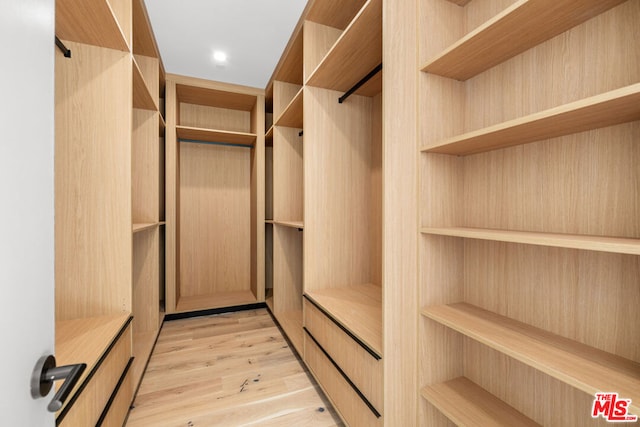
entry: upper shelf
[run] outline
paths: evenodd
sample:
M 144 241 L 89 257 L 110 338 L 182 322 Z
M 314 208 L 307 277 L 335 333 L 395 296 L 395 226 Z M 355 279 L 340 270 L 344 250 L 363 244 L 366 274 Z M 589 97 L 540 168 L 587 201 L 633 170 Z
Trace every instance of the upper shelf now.
M 84 0 L 56 0 L 56 11 L 55 33 L 61 39 L 124 51 L 129 51 L 127 40 L 117 18 L 107 0 L 88 1 Z
M 296 228 L 300 230 L 304 229 L 304 223 L 301 221 L 282 221 L 276 220 L 272 223 L 279 225 L 292 228 Z
M 133 65 L 133 108 L 156 111 L 158 110 L 156 103 L 149 90 L 149 88 L 137 63 L 134 57 L 132 55 Z
M 132 0 L 132 7 L 133 35 L 133 53 L 139 55 L 157 58 L 160 58 L 160 55 L 147 12 L 146 7 L 143 0 Z
M 313 22 L 343 30 L 347 27 L 354 17 L 363 6 L 366 0 L 340 0 L 338 1 L 314 0 L 305 19 Z
M 422 228 L 421 233 L 486 240 L 535 245 L 615 253 L 636 255 L 640 255 L 640 239 L 579 235 L 502 230 L 456 227 L 435 228 Z
M 311 74 L 306 83 L 308 85 L 346 92 L 382 62 L 382 9 L 381 0 L 368 0 L 363 7 L 316 68 Z
M 303 128 L 303 93 L 304 88 L 301 88 L 279 117 L 277 119 L 275 123 L 276 126 L 281 126 L 297 128 Z
M 176 135 L 179 140 L 194 141 L 198 142 L 227 144 L 245 146 L 254 146 L 257 138 L 256 134 L 251 133 L 237 132 L 200 128 L 181 126 L 176 126 Z
M 631 413 L 640 413 L 640 364 L 586 345 L 548 332 L 465 303 L 452 304 L 424 308 L 421 314 L 483 344 L 593 396 L 597 392 L 614 390 L 626 398 L 632 398 Z
M 179 102 L 236 110 L 245 111 L 252 111 L 256 104 L 256 96 L 250 94 L 233 92 L 211 88 L 192 86 L 178 83 L 176 86 L 176 96 Z
M 632 121 L 640 120 L 640 83 L 632 85 L 547 110 L 447 139 L 429 147 L 425 147 L 422 151 L 448 154 L 467 155 L 552 138 Z
M 538 0 L 520 0 L 465 36 L 423 66 L 422 71 L 464 81 L 535 46 L 560 34 L 621 3 L 626 0 L 574 0 L 560 1 Z

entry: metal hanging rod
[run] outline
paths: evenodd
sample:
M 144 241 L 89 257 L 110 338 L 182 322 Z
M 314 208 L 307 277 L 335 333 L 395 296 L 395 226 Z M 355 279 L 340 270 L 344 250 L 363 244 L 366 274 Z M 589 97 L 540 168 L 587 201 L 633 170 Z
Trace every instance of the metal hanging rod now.
M 338 99 L 338 103 L 342 103 L 351 95 L 375 75 L 382 70 L 382 63 L 377 66 L 369 73 L 362 79 L 358 82 L 350 89 L 343 95 Z
M 69 58 L 71 58 L 71 49 L 70 51 L 56 35 L 55 37 L 55 43 L 56 45 L 64 55 L 64 57 Z

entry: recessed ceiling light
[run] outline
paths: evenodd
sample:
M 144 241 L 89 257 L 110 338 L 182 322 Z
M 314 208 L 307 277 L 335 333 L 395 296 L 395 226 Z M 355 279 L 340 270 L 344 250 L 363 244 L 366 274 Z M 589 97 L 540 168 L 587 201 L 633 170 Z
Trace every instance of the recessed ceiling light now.
M 218 63 L 226 63 L 227 59 L 227 55 L 225 52 L 221 51 L 214 51 L 213 56 L 214 61 L 215 61 Z

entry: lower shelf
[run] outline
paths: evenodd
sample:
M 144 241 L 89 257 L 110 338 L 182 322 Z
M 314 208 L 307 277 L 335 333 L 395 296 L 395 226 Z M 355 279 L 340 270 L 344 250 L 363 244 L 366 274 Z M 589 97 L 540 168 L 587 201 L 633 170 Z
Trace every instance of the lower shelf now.
M 381 357 L 382 357 L 382 290 L 381 286 L 369 284 L 345 287 L 308 291 L 304 294 L 324 311 L 349 331 Z
M 421 392 L 422 396 L 433 405 L 455 424 L 462 427 L 483 425 L 511 427 L 513 426 L 532 427 L 540 425 L 471 381 L 463 376 L 455 379 L 423 388 Z
M 293 310 L 274 313 L 275 317 L 298 353 L 301 355 L 303 354 L 303 315 L 302 310 Z
M 245 291 L 227 292 L 223 292 L 207 295 L 191 296 L 187 297 L 181 296 L 177 302 L 176 313 L 185 312 L 236 306 L 256 303 L 258 298 L 249 290 Z

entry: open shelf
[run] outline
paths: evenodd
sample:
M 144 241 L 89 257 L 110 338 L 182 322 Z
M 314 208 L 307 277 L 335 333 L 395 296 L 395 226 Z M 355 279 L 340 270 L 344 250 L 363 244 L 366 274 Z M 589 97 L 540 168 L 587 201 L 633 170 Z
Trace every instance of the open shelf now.
M 158 58 L 160 57 L 155 38 L 153 34 L 151 25 L 144 2 L 143 0 L 132 0 L 132 7 L 133 35 L 133 54 L 142 55 L 150 57 Z
M 271 126 L 268 130 L 265 135 L 265 146 L 270 147 L 274 146 L 273 145 L 273 126 Z
M 307 20 L 327 26 L 343 30 L 349 25 L 353 18 L 362 8 L 366 0 L 341 0 L 337 8 L 335 2 L 325 1 L 318 1 L 312 2 L 312 5 L 306 17 Z
M 134 359 L 132 367 L 132 371 L 134 383 L 134 390 L 136 390 L 142 379 L 146 366 L 147 362 L 149 359 L 157 338 L 159 332 L 159 331 L 154 331 L 139 333 L 135 333 L 133 337 L 133 351 Z
M 129 47 L 123 31 L 108 1 L 104 0 L 99 0 L 88 2 L 84 0 L 56 0 L 56 18 L 55 27 L 56 35 L 62 40 L 66 40 L 124 51 L 129 51 Z
M 640 239 L 564 234 L 502 230 L 456 227 L 436 228 L 428 227 L 420 229 L 423 234 L 429 234 L 485 240 L 534 245 L 606 252 L 635 255 L 640 255 Z
M 273 221 L 274 224 L 287 227 L 300 229 L 304 229 L 304 223 L 301 221 L 281 221 L 275 220 L 277 221 Z
M 577 342 L 465 303 L 425 307 L 422 312 L 424 316 L 448 327 L 485 345 L 587 393 L 593 395 L 597 392 L 614 390 L 626 398 L 632 399 L 631 413 L 640 413 L 640 364 Z
M 452 380 L 422 388 L 421 395 L 458 426 L 465 427 L 477 426 L 481 425 L 510 427 L 514 426 L 533 427 L 540 425 L 482 388 L 465 377 L 459 377 Z
M 364 284 L 345 287 L 306 291 L 305 295 L 319 306 L 334 319 L 374 351 L 378 356 L 382 357 L 382 287 L 371 284 Z
M 280 126 L 296 128 L 303 128 L 303 88 L 301 88 L 279 117 L 277 119 L 275 123 L 276 126 Z
M 184 312 L 195 311 L 205 309 L 212 309 L 226 307 L 230 307 L 251 304 L 258 302 L 255 296 L 251 291 L 247 290 L 245 291 L 223 292 L 208 295 L 186 296 L 180 296 L 176 306 L 176 312 Z
M 270 219 L 266 219 L 265 222 L 267 224 L 274 224 L 275 222 L 274 220 Z
M 266 93 L 266 100 L 273 96 L 273 81 L 276 80 L 303 85 L 303 31 L 302 26 L 298 26 L 294 31 L 271 78 Z
M 626 0 L 576 0 L 552 2 L 545 0 L 520 0 L 509 7 L 468 34 L 423 66 L 422 71 L 464 81 L 531 48 L 564 32 L 621 3 Z
M 128 322 L 131 316 L 123 313 L 105 316 L 70 320 L 56 321 L 55 332 L 55 353 L 58 366 L 80 363 L 87 363 L 87 368 L 73 390 L 78 390 L 114 341 L 122 329 Z M 76 392 L 72 391 L 71 397 Z M 72 400 L 67 398 L 67 402 Z
M 244 93 L 231 92 L 218 89 L 180 84 L 176 84 L 176 95 L 178 103 L 185 103 L 235 110 L 251 112 L 255 106 L 256 100 L 256 95 Z M 197 79 L 192 79 L 198 81 Z
M 238 132 L 182 126 L 176 126 L 176 133 L 179 140 L 191 142 L 202 142 L 226 144 L 246 146 L 254 146 L 257 136 L 252 133 Z
M 140 231 L 148 230 L 152 229 L 159 225 L 158 223 L 135 223 L 137 224 L 133 224 L 132 229 L 133 233 L 142 232 Z
M 146 110 L 157 111 L 158 108 L 150 92 L 147 84 L 139 67 L 135 59 L 132 55 L 133 65 L 133 108 L 137 108 Z
M 523 144 L 628 122 L 640 119 L 640 83 L 632 85 L 557 107 L 475 131 L 442 141 L 431 147 L 426 147 L 421 151 L 449 154 L 464 155 L 477 153 L 510 146 Z
M 306 85 L 341 91 L 347 91 L 369 73 L 382 62 L 382 9 L 381 0 L 368 0 L 353 20 L 326 55 L 307 80 Z
M 290 311 L 275 312 L 274 314 L 277 320 L 298 353 L 301 355 L 303 354 L 303 314 L 302 310 L 292 310 Z

